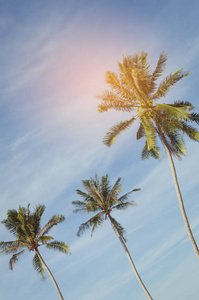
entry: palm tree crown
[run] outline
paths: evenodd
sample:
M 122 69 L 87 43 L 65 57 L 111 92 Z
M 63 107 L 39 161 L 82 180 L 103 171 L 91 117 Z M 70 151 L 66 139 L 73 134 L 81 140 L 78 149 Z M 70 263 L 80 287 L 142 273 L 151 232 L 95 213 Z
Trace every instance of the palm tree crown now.
M 19 210 L 17 211 L 13 209 L 7 211 L 7 219 L 3 220 L 1 223 L 14 235 L 16 239 L 15 241 L 3 242 L 0 243 L 0 252 L 7 254 L 13 253 L 13 254 L 10 260 L 10 268 L 13 269 L 13 264 L 18 261 L 20 255 L 24 253 L 26 249 L 27 250 L 36 252 L 33 258 L 33 266 L 35 270 L 45 278 L 44 271 L 41 260 L 39 256 L 38 248 L 43 245 L 44 245 L 49 249 L 57 250 L 68 255 L 69 251 L 69 246 L 63 242 L 55 241 L 50 241 L 54 238 L 47 234 L 52 227 L 64 221 L 65 217 L 61 215 L 54 215 L 47 223 L 43 228 L 40 227 L 40 223 L 42 214 L 44 213 L 45 207 L 44 205 L 38 205 L 33 213 L 31 213 L 28 204 L 27 208 L 19 206 Z
M 121 183 L 122 178 L 119 177 L 116 181 L 113 187 L 109 183 L 108 175 L 102 177 L 100 182 L 99 177 L 92 178 L 89 180 L 82 180 L 83 185 L 87 192 L 84 192 L 80 190 L 77 190 L 77 194 L 81 196 L 85 201 L 75 201 L 71 202 L 76 206 L 75 212 L 85 211 L 85 212 L 89 213 L 91 212 L 96 214 L 86 222 L 81 224 L 78 231 L 77 235 L 80 236 L 84 231 L 90 227 L 92 228 L 91 236 L 93 234 L 94 230 L 106 220 L 114 209 L 119 210 L 124 210 L 131 206 L 135 205 L 135 201 L 128 201 L 128 197 L 131 193 L 135 191 L 139 191 L 141 189 L 134 189 L 127 193 L 119 197 L 120 192 L 122 191 L 123 187 Z M 113 218 L 112 219 L 124 241 L 126 241 L 124 234 L 125 232 L 122 226 Z
M 163 143 L 166 144 L 172 154 L 178 158 L 186 154 L 185 144 L 183 140 L 183 133 L 193 140 L 199 141 L 199 132 L 187 122 L 195 122 L 199 125 L 199 114 L 193 112 L 194 108 L 190 102 L 186 101 L 176 101 L 172 104 L 156 103 L 161 97 L 165 97 L 171 86 L 183 78 L 189 75 L 189 73 L 184 73 L 181 69 L 174 73 L 167 76 L 157 87 L 157 81 L 163 72 L 167 58 L 166 53 L 161 53 L 155 70 L 151 72 L 147 60 L 147 53 L 141 52 L 135 55 L 123 57 L 123 62 L 119 64 L 119 72 L 118 76 L 115 72 L 107 71 L 105 80 L 110 86 L 113 91 L 106 91 L 99 97 L 102 101 L 98 107 L 100 112 L 105 112 L 112 108 L 119 111 L 131 112 L 136 111 L 136 114 L 128 120 L 120 122 L 112 127 L 106 135 L 104 139 L 104 144 L 110 146 L 121 132 L 127 129 L 138 119 L 139 121 L 139 128 L 137 132 L 137 140 L 145 136 L 145 145 L 142 152 L 142 159 L 150 157 L 159 158 L 161 154 L 157 145 L 157 135 Z
M 121 178 L 118 178 L 113 186 L 111 186 L 107 175 L 102 177 L 101 182 L 96 174 L 95 178 L 91 178 L 90 180 L 82 180 L 83 185 L 86 191 L 86 192 L 77 189 L 77 193 L 82 197 L 84 201 L 75 201 L 71 202 L 76 206 L 75 212 L 84 211 L 88 213 L 97 213 L 86 222 L 81 224 L 77 233 L 78 237 L 87 229 L 91 227 L 92 229 L 91 235 L 93 234 L 94 230 L 104 222 L 108 218 L 124 249 L 131 265 L 139 282 L 142 287 L 148 298 L 152 300 L 151 296 L 144 284 L 136 268 L 129 252 L 126 246 L 125 242 L 126 242 L 124 229 L 119 222 L 117 222 L 111 215 L 111 213 L 114 209 L 119 210 L 124 210 L 131 206 L 135 205 L 134 201 L 128 201 L 128 198 L 131 193 L 135 191 L 139 191 L 141 189 L 134 189 L 127 193 L 121 196 L 118 196 L 122 190 L 123 186 L 121 184 Z

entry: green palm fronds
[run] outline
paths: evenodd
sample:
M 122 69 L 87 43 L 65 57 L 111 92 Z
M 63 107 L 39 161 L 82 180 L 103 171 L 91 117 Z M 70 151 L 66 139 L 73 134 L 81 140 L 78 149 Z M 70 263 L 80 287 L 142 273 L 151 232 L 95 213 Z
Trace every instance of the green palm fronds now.
M 44 245 L 48 248 L 60 251 L 67 254 L 69 251 L 69 246 L 63 242 L 54 241 L 50 242 L 53 238 L 52 236 L 46 235 L 52 227 L 64 221 L 65 217 L 61 215 L 54 215 L 47 223 L 41 231 L 40 229 L 41 217 L 44 213 L 45 207 L 44 205 L 37 205 L 37 206 L 32 214 L 29 208 L 30 204 L 26 207 L 28 208 L 19 206 L 19 210 L 8 210 L 7 214 L 7 218 L 1 222 L 15 237 L 17 239 L 13 241 L 4 242 L 0 242 L 0 253 L 8 254 L 13 253 L 13 255 L 10 260 L 10 268 L 13 269 L 13 264 L 20 258 L 18 257 L 26 251 L 24 250 L 34 251 L 38 252 L 38 247 Z M 33 257 L 33 265 L 36 271 L 44 277 L 44 270 L 41 262 L 37 254 Z
M 126 233 L 126 232 L 119 222 L 117 222 L 112 216 L 111 219 L 111 223 L 114 231 L 116 230 L 114 229 L 116 228 L 120 236 L 125 243 L 127 242 L 125 241 L 127 241 L 125 237 Z M 115 227 L 114 226 L 112 225 L 115 225 Z
M 161 97 L 165 97 L 166 95 L 169 91 L 171 86 L 178 82 L 179 81 L 183 78 L 190 75 L 189 74 L 188 72 L 182 72 L 183 69 L 181 69 L 172 74 L 171 74 L 164 79 L 160 84 L 157 90 L 153 96 L 150 98 L 154 100 L 161 98 Z
M 46 246 L 48 249 L 57 250 L 62 253 L 69 254 L 70 252 L 69 246 L 63 242 L 55 241 L 52 242 L 48 243 L 47 242 Z
M 103 103 L 98 106 L 98 108 L 99 112 L 103 112 L 113 108 L 114 109 L 118 111 L 131 112 L 132 112 L 135 107 L 132 106 L 132 99 L 128 99 L 127 97 L 123 98 L 125 97 L 120 98 L 118 94 L 109 91 L 105 91 L 102 95 L 96 97 L 103 100 Z
M 123 121 L 122 121 L 112 127 L 109 132 L 108 131 L 105 137 L 104 136 L 103 142 L 104 144 L 110 147 L 115 141 L 117 136 L 127 129 L 133 124 L 136 119 L 136 117 L 134 117 L 129 120 Z
M 155 69 L 153 73 L 152 72 L 151 81 L 151 86 L 150 91 L 152 94 L 155 90 L 157 86 L 156 81 L 163 73 L 164 71 L 167 59 L 167 57 L 166 53 L 162 52 L 164 53 L 161 53 Z
M 97 213 L 87 221 L 80 225 L 77 234 L 79 236 L 84 233 L 85 230 L 92 228 L 91 235 L 93 234 L 94 230 L 98 227 L 108 218 L 110 218 L 112 210 L 116 209 L 119 210 L 124 210 L 131 206 L 135 205 L 134 201 L 128 201 L 130 194 L 136 191 L 138 191 L 141 189 L 134 189 L 127 193 L 121 196 L 119 196 L 123 188 L 121 182 L 122 178 L 120 176 L 112 187 L 109 180 L 108 175 L 102 176 L 101 181 L 97 175 L 89 180 L 82 180 L 83 185 L 88 193 L 86 193 L 80 190 L 77 190 L 77 194 L 83 198 L 83 201 L 73 201 L 72 204 L 77 208 L 73 211 L 76 213 L 79 212 L 84 211 L 88 213 Z M 124 241 L 124 231 L 121 225 L 115 221 L 115 225 L 120 233 Z
M 194 112 L 194 106 L 188 101 L 176 101 L 172 104 L 158 103 L 153 103 L 158 99 L 166 96 L 172 86 L 183 78 L 190 74 L 181 69 L 166 77 L 158 86 L 157 81 L 163 73 L 167 59 L 167 55 L 163 52 L 160 56 L 154 71 L 150 70 L 147 60 L 147 53 L 142 51 L 132 56 L 124 56 L 122 62 L 118 62 L 119 68 L 118 74 L 110 71 L 107 72 L 106 81 L 111 88 L 111 91 L 106 91 L 100 96 L 101 102 L 98 107 L 100 112 L 104 112 L 111 108 L 116 110 L 125 111 L 131 113 L 137 109 L 137 114 L 133 115 L 130 120 L 122 121 L 113 126 L 106 134 L 103 140 L 104 145 L 111 147 L 118 135 L 129 128 L 137 119 L 140 124 L 136 136 L 137 140 L 145 137 L 145 144 L 141 156 L 144 160 L 144 158 L 154 157 L 155 159 L 160 158 L 160 152 L 157 143 L 157 136 L 163 144 L 166 142 L 168 148 L 174 156 L 180 159 L 182 155 L 186 155 L 186 149 L 183 138 L 184 133 L 193 140 L 199 141 L 199 131 L 187 123 L 192 122 L 199 124 L 199 114 Z
M 36 252 L 33 258 L 32 262 L 34 269 L 38 274 L 42 276 L 43 279 L 47 278 L 45 277 L 45 273 L 41 262 Z
M 65 222 L 65 217 L 61 215 L 54 215 L 42 229 L 39 233 L 38 236 L 42 236 L 49 232 L 49 231 L 52 227 L 57 225 L 58 224 L 63 222 L 64 220 Z

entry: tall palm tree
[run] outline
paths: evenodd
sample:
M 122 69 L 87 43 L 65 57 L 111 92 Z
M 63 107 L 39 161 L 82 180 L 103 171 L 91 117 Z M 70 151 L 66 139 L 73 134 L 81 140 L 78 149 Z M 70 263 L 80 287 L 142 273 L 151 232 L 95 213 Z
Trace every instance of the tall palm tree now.
M 107 71 L 105 80 L 111 88 L 111 91 L 105 91 L 102 95 L 98 96 L 102 101 L 98 107 L 99 112 L 105 112 L 112 108 L 118 111 L 130 112 L 131 113 L 135 111 L 135 114 L 128 120 L 120 122 L 112 127 L 106 135 L 103 141 L 106 146 L 111 146 L 117 136 L 123 131 L 127 129 L 137 120 L 139 121 L 139 127 L 136 136 L 138 140 L 145 136 L 145 144 L 141 155 L 142 159 L 152 157 L 156 159 L 160 158 L 160 150 L 157 144 L 157 137 L 162 142 L 168 156 L 172 171 L 175 186 L 180 206 L 181 211 L 190 240 L 199 259 L 199 250 L 190 227 L 186 213 L 181 193 L 173 160 L 173 155 L 179 159 L 182 155 L 186 155 L 186 150 L 183 138 L 184 133 L 191 139 L 195 141 L 199 141 L 199 133 L 197 129 L 190 125 L 190 123 L 195 123 L 199 124 L 199 114 L 193 112 L 194 107 L 189 101 L 176 101 L 172 104 L 159 103 L 155 102 L 162 97 L 165 97 L 171 86 L 183 78 L 189 75 L 181 69 L 165 78 L 158 86 L 157 81 L 162 74 L 164 70 L 167 57 L 165 53 L 161 53 L 155 69 L 152 73 L 150 69 L 147 60 L 147 53 L 143 52 L 139 53 L 131 56 L 124 56 L 122 63 L 118 63 L 119 67 L 119 72 L 118 76 L 115 72 Z
M 129 252 L 126 246 L 126 240 L 124 236 L 125 232 L 124 229 L 111 215 L 112 210 L 116 209 L 119 210 L 124 210 L 131 206 L 136 204 L 132 201 L 127 201 L 130 194 L 135 191 L 139 191 L 141 189 L 134 189 L 124 195 L 119 197 L 119 195 L 122 189 L 121 178 L 118 178 L 112 188 L 107 175 L 102 177 L 100 181 L 96 174 L 95 179 L 91 178 L 90 180 L 82 180 L 83 185 L 87 192 L 80 191 L 82 190 L 77 190 L 77 194 L 83 197 L 84 201 L 75 201 L 71 202 L 76 206 L 75 212 L 84 211 L 88 213 L 97 213 L 86 222 L 81 224 L 77 233 L 77 236 L 80 236 L 84 231 L 90 227 L 92 227 L 91 237 L 96 228 L 101 225 L 108 218 L 110 221 L 114 230 L 116 233 L 126 253 L 132 267 L 138 280 L 148 297 L 152 299 L 150 294 L 144 284 L 136 268 Z
M 43 278 L 45 278 L 43 266 L 46 270 L 50 276 L 54 284 L 59 295 L 60 299 L 64 299 L 58 286 L 57 283 L 50 270 L 44 261 L 38 249 L 40 246 L 45 245 L 49 249 L 57 250 L 68 255 L 69 251 L 69 246 L 63 242 L 55 241 L 48 242 L 54 238 L 48 235 L 47 234 L 52 227 L 64 221 L 65 217 L 61 215 L 55 215 L 47 222 L 45 226 L 41 229 L 40 224 L 41 217 L 45 209 L 45 205 L 38 205 L 32 214 L 29 209 L 30 203 L 27 208 L 19 206 L 19 210 L 17 211 L 13 209 L 7 211 L 7 218 L 1 222 L 15 237 L 17 239 L 13 241 L 3 242 L 0 243 L 0 252 L 7 254 L 13 253 L 9 263 L 11 271 L 13 268 L 13 264 L 17 262 L 19 258 L 19 256 L 26 251 L 24 250 L 35 251 L 35 254 L 33 258 L 33 266 L 37 273 L 42 275 Z

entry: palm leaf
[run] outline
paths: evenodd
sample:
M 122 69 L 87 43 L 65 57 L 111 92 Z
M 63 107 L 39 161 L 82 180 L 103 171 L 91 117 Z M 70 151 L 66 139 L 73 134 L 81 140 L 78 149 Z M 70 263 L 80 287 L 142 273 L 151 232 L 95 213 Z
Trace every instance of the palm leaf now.
M 170 87 L 183 78 L 189 75 L 189 73 L 183 73 L 182 70 L 184 69 L 180 69 L 173 74 L 171 74 L 164 79 L 160 84 L 157 91 L 156 92 L 153 96 L 152 98 L 153 100 L 158 99 L 162 97 L 165 97 L 168 92 L 170 88 Z
M 46 246 L 48 249 L 56 250 L 63 253 L 68 254 L 70 253 L 70 250 L 68 245 L 63 242 L 55 241 L 49 243 L 47 243 Z
M 48 233 L 51 228 L 56 225 L 63 222 L 64 220 L 65 222 L 65 217 L 62 215 L 54 215 L 42 229 L 38 235 L 38 237 L 42 236 Z
M 81 236 L 84 232 L 86 230 L 90 228 L 91 226 L 92 228 L 91 236 L 92 236 L 94 231 L 98 226 L 102 225 L 102 224 L 104 220 L 102 216 L 104 212 L 99 212 L 98 214 L 91 218 L 86 222 L 81 224 L 79 227 L 79 229 L 77 233 L 77 236 Z
M 26 248 L 30 245 L 26 242 L 18 241 L 10 241 L 6 242 L 1 242 L 0 245 L 0 253 L 11 254 L 9 253 L 14 253 L 24 248 Z
M 153 93 L 156 87 L 156 81 L 162 74 L 165 68 L 166 63 L 167 59 L 167 57 L 166 53 L 162 52 L 160 55 L 160 56 L 155 69 L 153 73 L 152 72 L 151 81 L 150 93 Z
M 49 240 L 55 239 L 51 236 L 49 236 L 43 235 L 39 237 L 35 240 L 42 243 L 42 244 L 46 244 Z
M 118 200 L 119 203 L 123 203 L 123 202 L 128 200 L 129 196 L 130 195 L 134 192 L 142 190 L 139 188 L 135 188 L 137 189 L 134 189 L 121 196 Z
M 116 228 L 120 236 L 123 240 L 125 242 L 126 242 L 126 238 L 124 236 L 126 233 L 124 229 L 119 222 L 117 222 L 112 216 L 111 219 L 111 223 L 113 228 L 116 233 L 117 233 L 115 229 L 116 226 Z M 115 226 L 115 227 L 114 228 L 113 223 Z
M 136 98 L 131 92 L 130 94 L 130 92 L 128 88 L 127 88 L 122 84 L 121 84 L 120 80 L 115 72 L 107 71 L 106 73 L 105 80 L 107 84 L 109 84 L 112 89 L 113 90 L 117 93 L 116 94 L 124 99 L 127 99 L 132 101 L 137 99 Z
M 142 151 L 141 155 L 141 159 L 148 159 L 150 157 L 154 157 L 152 158 L 159 159 L 161 157 L 160 150 L 160 148 L 159 147 L 155 147 L 149 151 L 148 148 L 147 144 L 145 142 L 145 145 Z
M 13 269 L 13 264 L 17 262 L 19 258 L 19 256 L 25 252 L 25 249 L 15 254 L 13 254 L 13 255 L 9 262 L 9 266 L 12 271 Z
M 195 141 L 199 141 L 199 133 L 197 129 L 191 126 L 186 124 L 187 123 L 183 123 L 183 133 L 186 133 L 189 138 Z
M 192 122 L 197 122 L 195 123 L 199 124 L 199 114 L 197 113 L 191 113 L 189 117 L 189 120 Z
M 190 115 L 190 114 L 188 110 L 187 106 L 175 106 L 177 107 L 167 104 L 163 104 L 157 103 L 155 106 L 154 110 L 157 112 L 164 113 L 166 115 L 167 115 L 175 121 L 175 119 L 179 121 L 181 121 L 188 120 Z
M 45 276 L 43 267 L 41 262 L 37 254 L 37 252 L 34 256 L 32 261 L 33 265 L 34 268 L 37 273 L 41 275 L 43 279 L 47 278 Z
M 122 178 L 120 176 L 116 181 L 110 192 L 107 201 L 108 199 L 107 204 L 107 208 L 112 207 L 113 204 L 118 203 L 118 199 L 117 198 L 121 191 L 122 191 L 123 187 L 121 184 L 121 182 Z
M 17 216 L 18 216 L 18 212 L 16 210 L 12 209 L 13 210 L 8 210 L 7 215 L 7 219 L 2 220 L 1 222 L 5 227 L 8 230 L 16 237 L 18 237 L 18 233 L 20 229 L 20 223 Z
M 136 205 L 137 204 L 133 201 L 129 201 L 131 202 L 122 202 L 112 207 L 112 209 L 122 210 L 126 210 L 128 208 Z
M 173 104 L 169 104 L 170 106 L 181 107 L 186 107 L 188 111 L 189 110 L 190 111 L 194 109 L 194 107 L 191 102 L 187 101 L 174 101 L 174 103 Z
M 141 122 L 140 124 L 136 135 L 136 139 L 138 140 L 142 138 L 144 135 L 145 137 L 145 132 L 144 127 Z
M 104 200 L 106 201 L 107 200 L 111 190 L 111 186 L 108 179 L 108 174 L 105 175 L 107 176 L 102 176 L 100 188 L 100 191 L 102 195 Z
M 107 111 L 112 108 L 118 111 L 130 112 L 134 111 L 133 110 L 136 106 L 136 102 L 131 100 L 132 99 L 127 99 L 119 97 L 118 95 L 114 93 L 109 91 L 105 91 L 101 96 L 98 96 L 96 97 L 102 100 L 102 102 L 99 106 L 98 104 L 98 110 L 99 112 L 103 112 Z
M 171 153 L 179 159 L 181 159 L 180 155 L 186 155 L 186 148 L 183 140 L 181 135 L 179 134 L 175 131 L 176 132 L 171 132 L 167 134 L 169 141 L 167 141 L 168 145 L 170 149 Z
M 88 207 L 92 207 L 92 204 L 94 204 L 94 206 L 95 206 L 97 203 L 100 208 L 103 203 L 103 200 L 101 194 L 100 196 L 99 187 L 96 186 L 96 184 L 95 180 L 91 179 L 92 180 L 82 180 L 83 185 L 84 187 L 88 192 L 90 196 L 89 202 L 87 206 Z M 94 207 L 93 209 L 93 211 L 95 211 Z
M 130 127 L 136 119 L 136 117 L 134 117 L 129 120 L 124 121 L 120 122 L 112 127 L 108 133 L 107 131 L 105 138 L 104 136 L 103 142 L 106 146 L 110 147 L 114 142 L 117 136 L 123 131 L 124 131 Z
M 147 149 L 149 151 L 153 149 L 156 145 L 156 131 L 154 127 L 154 125 L 151 119 L 149 118 L 146 119 L 142 118 L 141 117 L 141 122 L 144 128 L 146 137 Z
M 82 211 L 87 211 L 86 207 L 86 203 L 82 201 L 72 201 L 72 204 L 76 206 L 77 208 L 74 210 L 72 211 L 75 213 Z
M 144 94 L 143 89 L 144 84 L 142 82 L 142 87 L 140 83 L 139 84 L 138 74 L 139 70 L 136 68 L 129 69 L 124 67 L 124 64 L 118 63 L 119 66 L 121 70 L 122 82 L 122 86 L 127 86 L 127 89 L 131 91 L 132 97 L 132 99 L 138 100 L 140 102 L 144 104 L 146 101 L 146 94 Z
M 45 205 L 37 205 L 34 212 L 31 216 L 32 219 L 31 222 L 33 226 L 34 235 L 36 236 L 40 231 L 40 221 L 43 214 L 45 210 Z

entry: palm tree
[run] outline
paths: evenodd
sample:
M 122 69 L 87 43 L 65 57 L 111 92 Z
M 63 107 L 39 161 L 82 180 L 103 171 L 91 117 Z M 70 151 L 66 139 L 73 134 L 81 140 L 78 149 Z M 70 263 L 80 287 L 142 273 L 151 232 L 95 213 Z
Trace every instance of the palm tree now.
M 199 258 L 199 250 L 190 227 L 186 213 L 181 193 L 173 160 L 173 155 L 180 160 L 182 155 L 186 155 L 186 150 L 183 138 L 184 133 L 191 139 L 195 141 L 199 141 L 199 132 L 189 123 L 195 123 L 199 124 L 199 114 L 193 112 L 194 107 L 189 101 L 176 101 L 172 104 L 159 103 L 155 102 L 162 97 L 165 97 L 171 86 L 183 78 L 189 75 L 181 69 L 165 78 L 158 86 L 157 81 L 163 72 L 167 58 L 165 52 L 161 53 L 155 69 L 152 73 L 150 69 L 147 60 L 147 53 L 143 52 L 139 53 L 131 56 L 124 56 L 122 63 L 118 63 L 119 67 L 119 72 L 118 76 L 115 72 L 107 71 L 105 80 L 111 88 L 111 91 L 105 91 L 102 95 L 98 96 L 102 101 L 98 107 L 99 112 L 105 112 L 112 108 L 118 111 L 130 112 L 131 113 L 135 111 L 135 114 L 128 120 L 120 122 L 112 127 L 106 135 L 103 141 L 106 146 L 111 146 L 117 136 L 123 131 L 127 129 L 137 120 L 139 121 L 139 127 L 136 136 L 138 140 L 145 136 L 145 144 L 141 155 L 142 159 L 152 157 L 156 159 L 160 158 L 160 152 L 156 142 L 158 137 L 162 143 L 168 156 L 171 167 L 176 190 L 182 215 L 185 223 L 186 228 L 194 249 Z
M 86 180 L 82 180 L 83 185 L 87 192 L 84 192 L 80 190 L 77 190 L 77 194 L 83 197 L 84 201 L 73 201 L 72 203 L 76 206 L 75 213 L 77 212 L 84 211 L 88 213 L 97 213 L 91 218 L 86 222 L 81 224 L 77 233 L 77 236 L 80 236 L 84 231 L 90 227 L 92 227 L 91 237 L 96 228 L 101 225 L 108 218 L 110 221 L 114 230 L 116 233 L 126 253 L 132 267 L 138 280 L 148 297 L 152 300 L 152 298 L 144 284 L 136 268 L 129 252 L 126 246 L 126 240 L 124 236 L 125 232 L 124 229 L 111 215 L 112 210 L 116 209 L 119 210 L 126 210 L 129 206 L 133 206 L 136 204 L 132 201 L 127 201 L 130 194 L 135 191 L 139 191 L 141 189 L 134 189 L 124 195 L 119 197 L 119 195 L 122 189 L 121 178 L 117 179 L 113 187 L 111 187 L 108 177 L 108 175 L 102 177 L 100 182 L 97 174 L 94 179 Z
M 61 215 L 55 215 L 49 220 L 45 226 L 41 230 L 40 223 L 41 217 L 45 209 L 45 205 L 38 205 L 32 214 L 29 209 L 30 203 L 27 208 L 19 206 L 19 210 L 17 211 L 13 209 L 7 211 L 7 218 L 1 222 L 15 237 L 17 239 L 13 241 L 3 242 L 0 243 L 0 252 L 6 254 L 14 253 L 13 254 L 9 262 L 10 267 L 11 271 L 13 268 L 13 264 L 17 262 L 19 258 L 19 256 L 26 251 L 24 250 L 35 251 L 35 254 L 33 258 L 33 266 L 37 273 L 42 275 L 43 278 L 45 278 L 43 266 L 46 270 L 50 276 L 54 284 L 59 295 L 60 299 L 64 299 L 58 286 L 50 270 L 44 261 L 38 249 L 40 246 L 45 245 L 49 249 L 57 250 L 68 255 L 69 251 L 69 246 L 63 242 L 55 241 L 48 242 L 54 238 L 48 235 L 47 234 L 52 227 L 64 221 L 65 217 Z

